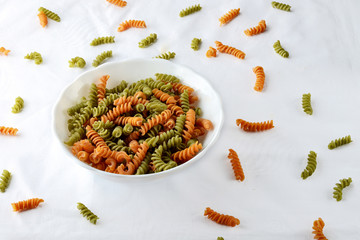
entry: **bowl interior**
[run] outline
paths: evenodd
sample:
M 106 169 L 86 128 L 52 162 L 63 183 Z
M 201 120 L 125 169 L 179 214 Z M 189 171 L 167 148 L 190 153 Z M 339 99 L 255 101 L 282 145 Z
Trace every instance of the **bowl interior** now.
M 65 151 L 65 154 L 72 158 L 76 162 L 82 166 L 103 175 L 119 177 L 147 177 L 176 171 L 184 167 L 200 158 L 214 142 L 218 136 L 223 122 L 223 113 L 221 100 L 216 92 L 212 87 L 207 80 L 188 68 L 171 62 L 166 60 L 156 59 L 131 59 L 118 62 L 105 64 L 82 74 L 78 77 L 69 85 L 64 89 L 55 105 L 53 113 L 53 129 L 57 138 Z M 151 174 L 139 175 L 120 175 L 98 170 L 82 162 L 73 156 L 69 148 L 64 143 L 68 138 L 67 121 L 69 118 L 67 114 L 67 109 L 80 101 L 83 96 L 88 97 L 91 83 L 97 83 L 99 78 L 104 75 L 111 75 L 106 85 L 109 89 L 119 84 L 122 79 L 131 84 L 136 81 L 150 77 L 156 79 L 155 73 L 164 73 L 173 75 L 179 78 L 183 84 L 190 86 L 195 90 L 193 94 L 199 97 L 197 105 L 201 108 L 203 113 L 202 117 L 211 120 L 214 126 L 213 130 L 209 131 L 203 141 L 203 149 L 191 160 L 177 167 L 163 172 Z

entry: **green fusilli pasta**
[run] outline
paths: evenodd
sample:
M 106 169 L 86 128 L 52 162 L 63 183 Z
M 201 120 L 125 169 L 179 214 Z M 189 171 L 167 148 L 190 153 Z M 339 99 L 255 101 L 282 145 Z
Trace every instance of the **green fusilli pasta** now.
M 119 138 L 122 134 L 123 130 L 121 126 L 117 126 L 112 132 L 112 136 L 116 138 Z
M 133 132 L 134 128 L 133 127 L 130 123 L 127 123 L 123 128 L 123 133 L 124 135 L 128 135 Z
M 152 154 L 149 152 L 148 151 L 144 159 L 141 163 L 138 169 L 137 170 L 135 175 L 139 175 L 146 174 L 149 170 L 149 162 L 150 164 Z
M 81 102 L 67 109 L 67 112 L 69 116 L 72 116 L 76 114 L 74 113 L 79 113 L 81 109 L 87 106 L 87 101 L 85 97 L 82 97 Z
M 186 147 L 189 147 L 193 144 L 197 142 L 199 142 L 199 140 L 195 138 L 188 140 L 187 144 L 186 142 Z
M 91 223 L 96 224 L 98 219 L 100 218 L 98 217 L 83 204 L 79 202 L 78 204 L 77 202 L 77 207 L 80 211 L 80 215 L 81 214 L 91 222 Z
M 108 108 L 107 107 L 103 105 L 98 105 L 100 106 L 95 107 L 92 109 L 93 117 L 97 117 L 102 115 L 106 113 L 108 110 Z
M 107 36 L 105 37 L 100 37 L 93 39 L 93 40 L 90 44 L 91 46 L 95 46 L 103 44 L 111 43 L 115 43 L 114 38 L 116 37 L 114 36 Z
M 157 34 L 155 33 L 151 33 L 149 36 L 139 42 L 138 44 L 140 48 L 144 48 L 149 46 L 154 43 L 157 39 Z
M 154 169 L 155 172 L 159 172 L 167 170 L 177 166 L 176 162 L 172 161 L 170 161 L 167 163 L 165 163 L 162 159 L 163 150 L 163 146 L 161 144 L 154 152 L 152 155 L 151 159 Z
M 73 68 L 75 67 L 84 68 L 86 64 L 86 62 L 83 58 L 76 56 L 78 57 L 73 58 L 72 57 L 70 61 L 68 61 L 69 63 L 69 67 Z
M 312 115 L 313 111 L 311 104 L 311 94 L 309 93 L 307 94 L 303 94 L 302 99 L 302 105 L 304 112 L 310 115 Z
M 105 59 L 112 57 L 112 52 L 111 50 L 109 51 L 105 51 L 96 57 L 95 61 L 94 59 L 92 65 L 95 67 L 99 66 Z
M 106 96 L 107 97 L 103 99 L 99 104 L 99 106 L 107 106 L 111 105 L 114 101 L 115 100 L 120 97 L 119 94 L 110 94 Z
M 107 93 L 121 93 L 126 88 L 128 83 L 124 80 L 122 80 L 119 85 L 118 85 L 115 87 L 111 89 L 106 89 Z
M 66 145 L 71 146 L 76 142 L 79 141 L 83 138 L 84 138 L 85 134 L 85 130 L 82 128 L 78 128 L 74 129 L 69 137 L 68 141 L 64 142 Z
M 191 43 L 191 48 L 196 51 L 198 51 L 200 47 L 202 41 L 200 41 L 202 40 L 198 38 L 194 38 Z
M 28 54 L 24 57 L 26 59 L 33 60 L 36 62 L 34 63 L 38 65 L 41 64 L 43 61 L 43 59 L 40 53 L 36 52 L 30 52 L 32 53 Z
M 155 75 L 157 80 L 159 81 L 168 82 L 175 83 L 179 83 L 180 81 L 180 79 L 172 75 L 168 74 L 156 73 Z
M 189 99 L 188 91 L 186 90 L 185 89 L 183 93 L 181 93 L 181 98 L 180 96 L 181 102 L 181 106 L 182 110 L 186 113 L 190 108 Z
M 175 57 L 176 53 L 175 55 L 175 52 L 166 52 L 168 53 L 164 53 L 160 55 L 155 57 L 156 58 L 164 59 L 169 60 Z
M 37 10 L 43 12 L 44 12 L 47 17 L 55 21 L 60 22 L 61 20 L 59 16 L 55 13 L 45 8 L 41 7 Z
M 317 155 L 314 151 L 310 151 L 310 153 L 308 155 L 308 162 L 305 170 L 301 173 L 301 177 L 305 180 L 305 179 L 313 174 L 316 169 L 317 164 L 316 157 L 317 159 Z
M 138 104 L 135 106 L 135 110 L 140 113 L 141 113 L 145 110 L 145 106 L 142 104 Z
M 224 238 L 222 237 L 218 237 L 217 240 L 224 240 Z
M 341 178 L 340 183 L 336 183 L 336 186 L 332 189 L 334 189 L 333 195 L 333 199 L 334 198 L 338 201 L 342 200 L 342 190 L 351 184 L 352 180 L 353 179 L 349 178 L 347 179 L 342 179 Z
M 3 170 L 2 175 L 0 177 L 0 190 L 1 192 L 5 192 L 6 188 L 9 186 L 11 178 L 11 173 L 8 171 L 7 170 Z
M 12 113 L 17 113 L 21 112 L 24 106 L 24 101 L 20 96 L 15 99 L 15 104 L 12 108 Z
M 332 150 L 333 149 L 348 143 L 352 142 L 351 137 L 350 135 L 346 136 L 332 141 L 328 144 L 328 149 Z
M 287 11 L 289 12 L 291 7 L 290 5 L 285 4 L 273 1 L 272 4 L 271 2 L 273 8 L 276 8 L 280 10 Z
M 279 40 L 275 42 L 273 46 L 274 49 L 276 53 L 277 53 L 281 56 L 285 58 L 288 58 L 289 57 L 289 53 L 285 50 L 282 47 Z
M 179 16 L 182 17 L 186 16 L 193 13 L 200 11 L 202 7 L 201 8 L 200 4 L 196 5 L 194 5 L 180 11 Z
M 175 127 L 174 127 L 176 131 L 176 135 L 181 136 L 182 134 L 185 122 L 186 116 L 187 115 L 183 114 L 179 116 L 176 119 Z
M 89 94 L 87 103 L 88 107 L 96 107 L 98 104 L 98 100 L 97 93 L 98 89 L 96 85 L 97 84 L 92 83 L 90 87 L 90 92 Z
M 198 107 L 194 109 L 195 111 L 196 117 L 201 117 L 202 115 L 202 111 L 200 107 Z
M 163 142 L 162 145 L 164 151 L 168 150 L 177 146 L 181 143 L 182 143 L 182 138 L 179 136 L 177 135 L 173 137 L 168 140 Z

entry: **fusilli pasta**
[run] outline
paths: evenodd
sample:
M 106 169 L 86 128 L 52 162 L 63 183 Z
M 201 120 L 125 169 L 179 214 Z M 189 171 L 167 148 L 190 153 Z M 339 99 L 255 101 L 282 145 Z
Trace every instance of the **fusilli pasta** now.
M 351 184 L 352 180 L 351 178 L 346 179 L 345 177 L 344 179 L 340 179 L 340 183 L 336 183 L 336 186 L 332 189 L 334 189 L 333 195 L 333 199 L 334 198 L 338 201 L 342 200 L 342 190 L 347 187 Z
M 314 239 L 319 240 L 328 240 L 323 233 L 323 229 L 325 225 L 325 224 L 321 218 L 318 218 L 320 219 L 314 221 L 313 225 L 313 229 L 312 233 L 315 234 Z
M 39 198 L 31 198 L 33 199 L 23 200 L 25 201 L 20 201 L 16 203 L 11 203 L 13 210 L 13 211 L 17 211 L 19 212 L 28 210 L 36 208 L 42 202 L 44 202 L 44 200 Z
M 11 135 L 15 136 L 18 130 L 17 128 L 8 127 L 0 126 L 0 133 L 4 135 Z
M 276 8 L 280 10 L 287 11 L 289 12 L 291 8 L 291 6 L 286 4 L 273 1 L 272 4 L 271 2 L 273 8 Z
M 317 155 L 314 151 L 310 151 L 310 153 L 308 155 L 308 162 L 306 168 L 301 174 L 301 176 L 304 180 L 313 174 L 316 169 L 317 164 L 316 157 L 317 159 Z
M 105 51 L 96 57 L 95 61 L 94 59 L 92 65 L 95 67 L 99 66 L 105 59 L 112 57 L 112 52 L 111 50 L 109 51 Z
M 202 7 L 201 8 L 200 4 L 196 5 L 194 5 L 180 11 L 179 16 L 182 17 L 189 15 L 196 12 L 200 11 Z
M 144 48 L 149 46 L 155 42 L 156 42 L 157 38 L 157 34 L 155 33 L 151 33 L 149 36 L 139 42 L 138 44 L 140 48 Z
M 289 57 L 289 53 L 286 51 L 285 50 L 281 45 L 279 40 L 277 40 L 273 45 L 273 47 L 276 53 L 277 53 L 281 56 L 285 58 L 288 58 Z
M 46 14 L 42 11 L 40 11 L 38 15 L 40 23 L 41 26 L 44 27 L 48 24 L 48 22 Z
M 232 9 L 221 17 L 220 19 L 219 17 L 220 25 L 226 24 L 230 22 L 232 20 L 237 16 L 239 15 L 240 9 L 240 8 L 236 9 Z
M 72 58 L 70 58 L 72 59 L 68 61 L 69 63 L 69 67 L 73 68 L 74 67 L 84 68 L 86 64 L 86 62 L 83 58 L 76 56 L 78 57 Z
M 229 151 L 228 158 L 230 159 L 234 173 L 236 180 L 244 181 L 245 177 L 242 166 L 241 165 L 240 161 L 237 154 L 233 149 L 229 149 Z
M 302 107 L 304 112 L 310 115 L 312 115 L 313 111 L 311 104 L 311 94 L 309 93 L 307 94 L 303 94 L 302 99 Z
M 98 217 L 83 204 L 79 202 L 77 203 L 77 207 L 80 211 L 80 215 L 81 214 L 91 222 L 91 223 L 96 224 L 98 219 L 100 218 Z
M 225 45 L 224 45 L 220 42 L 219 41 L 215 41 L 216 46 L 218 51 L 222 53 L 226 53 L 234 56 L 240 59 L 244 59 L 246 54 L 240 50 L 236 49 L 236 48 Z
M 211 220 L 219 224 L 220 224 L 233 227 L 240 224 L 240 220 L 232 216 L 228 215 L 221 214 L 215 211 L 208 207 L 207 207 L 204 212 L 204 216 L 206 216 Z
M 157 58 L 169 60 L 175 57 L 176 53 L 175 55 L 175 52 L 166 52 L 168 53 L 164 53 L 157 56 L 154 58 Z
M 202 40 L 198 38 L 194 38 L 191 43 L 191 47 L 194 51 L 198 51 L 200 47 L 202 41 L 200 41 Z
M 41 7 L 38 10 L 38 11 L 43 12 L 45 13 L 47 17 L 55 21 L 60 22 L 61 20 L 59 16 L 55 13 L 45 8 Z
M 21 97 L 17 97 L 15 100 L 15 104 L 12 108 L 12 113 L 17 113 L 21 112 L 24 106 L 24 101 Z
M 259 34 L 265 31 L 266 27 L 266 23 L 265 20 L 261 20 L 258 24 L 258 26 L 251 28 L 248 29 L 243 32 L 248 36 L 251 36 Z
M 0 55 L 4 54 L 6 57 L 8 54 L 11 50 L 8 50 L 3 47 L 1 47 L 0 50 Z
M 11 173 L 9 171 L 5 170 L 3 170 L 2 175 L 0 177 L 0 191 L 4 193 L 6 189 L 10 183 L 11 177 Z
M 114 38 L 116 37 L 114 36 L 107 36 L 105 37 L 100 37 L 93 39 L 93 40 L 90 44 L 91 46 L 95 46 L 103 44 L 111 43 L 115 43 Z
M 118 32 L 121 32 L 126 30 L 130 28 L 146 28 L 146 26 L 145 21 L 139 20 L 126 20 L 125 22 L 121 23 L 119 27 L 118 28 Z
M 34 63 L 38 65 L 41 64 L 43 61 L 43 59 L 40 53 L 36 52 L 31 52 L 33 53 L 28 54 L 23 58 L 33 60 L 36 62 Z
M 254 88 L 255 91 L 261 92 L 263 90 L 265 79 L 265 75 L 264 70 L 261 66 L 257 66 L 253 68 L 253 72 L 256 74 L 256 80 Z
M 338 147 L 349 143 L 352 142 L 351 136 L 349 135 L 341 138 L 337 139 L 336 139 L 332 141 L 328 144 L 328 149 L 332 150 L 333 149 Z
M 122 0 L 105 0 L 112 4 L 116 5 L 120 7 L 125 7 L 127 4 L 127 2 Z
M 206 55 L 208 58 L 212 57 L 216 57 L 217 56 L 216 51 L 217 53 L 216 49 L 210 46 L 207 52 L 206 51 Z
M 240 119 L 236 119 L 236 125 L 239 126 L 245 131 L 251 132 L 262 131 L 270 129 L 274 127 L 273 124 L 273 120 L 261 122 L 248 122 L 244 120 Z

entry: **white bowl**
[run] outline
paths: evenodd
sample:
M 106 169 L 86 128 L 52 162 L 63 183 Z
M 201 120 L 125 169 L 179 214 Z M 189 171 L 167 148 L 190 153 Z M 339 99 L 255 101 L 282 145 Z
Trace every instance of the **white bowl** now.
M 139 178 L 159 176 L 170 173 L 179 171 L 194 162 L 200 159 L 213 144 L 219 135 L 223 122 L 223 111 L 220 97 L 207 80 L 188 68 L 163 59 L 130 59 L 119 62 L 106 63 L 92 70 L 85 72 L 78 77 L 63 90 L 54 107 L 53 112 L 53 129 L 56 137 L 61 145 L 65 155 L 81 166 L 103 176 L 119 178 Z M 183 164 L 169 170 L 157 173 L 141 175 L 121 175 L 98 170 L 79 160 L 71 153 L 71 148 L 63 143 L 68 139 L 67 121 L 69 118 L 67 114 L 67 109 L 80 101 L 81 97 L 88 96 L 91 83 L 96 83 L 101 76 L 106 75 L 110 75 L 107 85 L 109 89 L 119 84 L 122 79 L 130 83 L 135 82 L 139 80 L 151 77 L 155 79 L 155 73 L 164 73 L 177 76 L 184 84 L 192 87 L 195 91 L 194 93 L 199 97 L 198 106 L 201 108 L 203 113 L 202 117 L 211 120 L 215 128 L 208 132 L 202 144 L 203 148 L 195 157 Z

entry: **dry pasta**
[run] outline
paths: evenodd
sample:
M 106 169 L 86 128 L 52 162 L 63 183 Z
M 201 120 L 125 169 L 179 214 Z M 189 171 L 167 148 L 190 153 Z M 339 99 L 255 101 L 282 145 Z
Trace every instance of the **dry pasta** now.
M 3 53 L 6 57 L 10 51 L 11 50 L 4 49 L 6 48 L 2 47 L 0 49 L 0 55 L 3 55 Z
M 256 80 L 254 88 L 255 91 L 261 92 L 263 90 L 265 79 L 265 75 L 264 70 L 261 66 L 257 66 L 253 68 L 253 72 L 256 74 Z
M 219 41 L 215 41 L 216 46 L 218 51 L 222 53 L 226 53 L 234 56 L 240 59 L 244 59 L 246 54 L 240 50 L 230 46 L 224 45 L 220 42 Z
M 248 29 L 243 32 L 248 36 L 251 36 L 259 34 L 265 31 L 266 27 L 266 23 L 265 20 L 261 20 L 258 24 L 258 26 L 251 28 Z
M 122 0 L 105 0 L 112 4 L 116 5 L 120 7 L 125 7 L 127 4 L 127 2 Z
M 146 28 L 146 24 L 145 21 L 141 20 L 126 20 L 125 22 L 121 23 L 119 27 L 118 28 L 118 32 L 121 32 L 126 30 L 130 28 Z
M 269 121 L 259 122 L 248 122 L 242 119 L 236 119 L 236 125 L 241 127 L 244 131 L 250 132 L 254 132 L 268 130 L 274 127 L 273 124 L 273 120 Z
M 233 149 L 229 149 L 229 151 L 228 158 L 230 159 L 234 173 L 236 180 L 244 181 L 245 177 L 243 169 L 240 162 L 239 158 L 237 154 Z
M 15 211 L 20 212 L 36 208 L 37 207 L 38 207 L 41 202 L 44 202 L 44 200 L 39 198 L 31 198 L 33 199 L 23 200 L 25 201 L 20 201 L 16 203 L 11 203 L 14 212 Z
M 239 15 L 240 11 L 240 8 L 236 9 L 233 9 L 229 11 L 229 12 L 225 14 L 220 18 L 219 17 L 220 25 L 221 25 L 229 23 L 229 22 Z
M 228 215 L 221 214 L 215 211 L 208 207 L 205 209 L 204 216 L 206 216 L 211 220 L 219 224 L 234 227 L 240 224 L 240 220 L 235 217 Z

